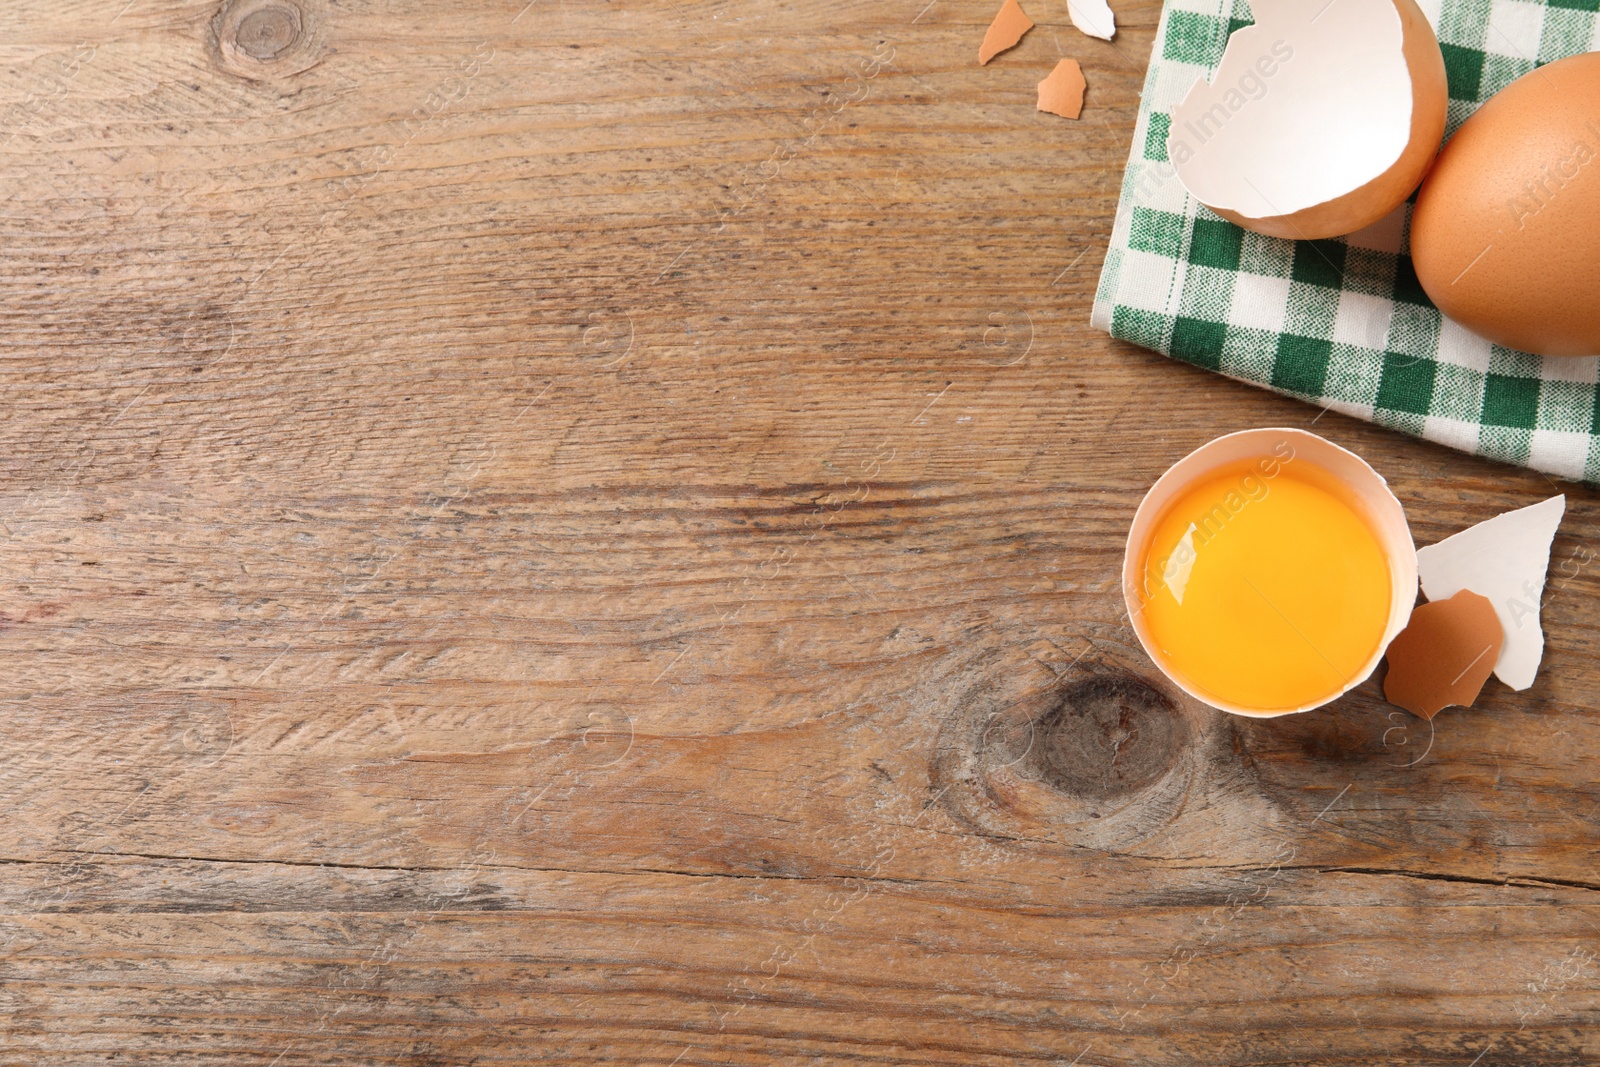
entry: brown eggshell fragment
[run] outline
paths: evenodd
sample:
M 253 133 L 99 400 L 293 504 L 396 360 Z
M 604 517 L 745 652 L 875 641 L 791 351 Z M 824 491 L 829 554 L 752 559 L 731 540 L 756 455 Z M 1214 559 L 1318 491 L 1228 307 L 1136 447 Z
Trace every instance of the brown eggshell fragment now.
M 1063 58 L 1046 78 L 1038 84 L 1038 110 L 1071 119 L 1078 119 L 1081 113 L 1086 82 L 1080 66 L 1075 59 Z
M 1492 672 L 1505 635 L 1490 599 L 1464 590 L 1447 599 L 1415 607 L 1409 624 L 1390 644 L 1387 651 L 1388 672 L 1383 684 L 1386 700 L 1428 720 L 1446 706 L 1471 706 Z
M 1444 149 L 1418 195 L 1410 230 L 1410 247 L 1418 279 L 1432 301 L 1453 320 L 1495 343 L 1544 356 L 1600 356 L 1600 53 L 1585 53 L 1547 64 L 1515 80 L 1491 98 L 1461 126 Z
M 1016 0 L 1005 0 L 986 32 L 980 48 L 979 57 L 980 65 L 985 65 L 995 56 L 1015 46 L 1034 25 L 1033 21 L 1025 14 Z

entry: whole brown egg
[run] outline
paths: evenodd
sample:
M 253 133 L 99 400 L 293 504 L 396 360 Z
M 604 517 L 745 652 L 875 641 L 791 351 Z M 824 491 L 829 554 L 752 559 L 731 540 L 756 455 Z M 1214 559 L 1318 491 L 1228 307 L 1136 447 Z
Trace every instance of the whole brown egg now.
M 1411 226 L 1411 253 L 1422 288 L 1446 315 L 1484 337 L 1508 347 L 1548 356 L 1590 356 L 1600 354 L 1600 53 L 1587 53 L 1550 63 L 1519 78 L 1482 105 L 1445 146 L 1418 195 Z

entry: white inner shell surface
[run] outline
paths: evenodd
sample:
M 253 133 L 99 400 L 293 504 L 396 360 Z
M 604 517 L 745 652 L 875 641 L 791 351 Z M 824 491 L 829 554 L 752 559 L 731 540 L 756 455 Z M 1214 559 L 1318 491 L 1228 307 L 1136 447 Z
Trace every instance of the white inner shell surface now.
M 1110 41 L 1114 36 L 1116 28 L 1114 13 L 1105 0 L 1069 0 L 1068 9 L 1069 17 L 1074 26 L 1085 34 Z
M 1288 215 L 1342 196 L 1376 178 L 1393 165 L 1408 145 L 1413 104 L 1412 83 L 1403 51 L 1403 25 L 1391 0 L 1250 0 L 1256 24 L 1238 29 L 1229 39 L 1213 82 L 1198 79 L 1173 113 L 1167 152 L 1183 185 L 1202 203 L 1253 219 Z
M 1417 551 L 1417 564 L 1423 592 L 1430 601 L 1447 599 L 1465 588 L 1490 600 L 1505 632 L 1502 647 L 1493 673 L 1514 690 L 1525 690 L 1534 683 L 1544 647 L 1540 611 L 1552 543 L 1565 510 L 1564 494 L 1524 508 L 1499 515 Z

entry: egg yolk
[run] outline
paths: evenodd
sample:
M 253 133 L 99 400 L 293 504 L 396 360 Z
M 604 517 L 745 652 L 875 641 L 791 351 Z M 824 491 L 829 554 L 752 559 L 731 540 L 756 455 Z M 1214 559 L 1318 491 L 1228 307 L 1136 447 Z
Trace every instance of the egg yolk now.
M 1158 521 L 1144 559 L 1142 609 L 1148 632 L 1168 668 L 1201 693 L 1242 708 L 1266 711 L 1290 710 L 1325 699 L 1353 682 L 1377 649 L 1387 626 L 1392 594 L 1388 560 L 1375 532 L 1348 500 L 1348 491 L 1331 475 L 1303 459 L 1249 461 L 1217 470 L 1175 498 Z

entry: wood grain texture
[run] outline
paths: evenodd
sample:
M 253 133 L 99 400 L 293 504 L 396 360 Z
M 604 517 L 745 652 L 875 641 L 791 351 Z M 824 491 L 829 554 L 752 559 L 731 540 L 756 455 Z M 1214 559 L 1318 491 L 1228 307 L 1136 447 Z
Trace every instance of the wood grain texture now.
M 1236 721 L 1187 702 L 1153 672 L 1120 619 L 1120 543 L 1142 491 L 1174 459 L 1215 434 L 1258 425 L 1310 426 L 1371 459 L 1405 502 L 1420 543 L 1556 492 L 1547 479 L 1412 441 L 1112 343 L 1086 326 L 1159 5 L 1126 0 L 1113 44 L 1072 31 L 1063 0 L 1027 4 L 1039 27 L 986 69 L 974 61 L 990 8 L 958 3 L 305 0 L 18 0 L 0 18 L 4 206 L 0 210 L 0 523 L 0 790 L 0 1064 L 477 1065 L 576 1064 L 1509 1065 L 1600 1060 L 1599 707 L 1594 494 L 1572 486 L 1546 599 L 1547 660 L 1536 686 L 1422 723 L 1384 705 L 1375 681 L 1328 709 L 1285 721 Z M 1091 88 L 1079 123 L 1037 113 L 1034 86 L 1064 54 L 1080 60 Z

